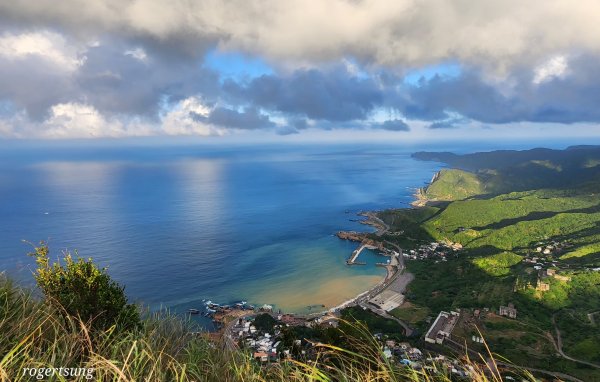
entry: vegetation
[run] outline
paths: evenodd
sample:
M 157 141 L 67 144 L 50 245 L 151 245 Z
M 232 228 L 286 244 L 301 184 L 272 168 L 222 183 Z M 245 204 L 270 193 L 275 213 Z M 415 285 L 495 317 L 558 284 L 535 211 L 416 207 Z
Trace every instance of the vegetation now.
M 503 252 L 497 254 L 481 257 L 473 259 L 473 263 L 486 272 L 491 275 L 496 276 L 503 276 L 508 275 L 511 271 L 510 267 L 514 266 L 522 261 L 522 257 L 511 252 Z
M 427 187 L 422 192 L 424 197 L 429 200 L 441 201 L 458 200 L 465 199 L 477 195 L 485 193 L 485 187 L 475 174 L 469 172 L 456 169 L 452 170 L 447 169 L 443 169 L 436 174 L 435 180 Z
M 30 255 L 35 257 L 38 266 L 35 274 L 35 278 L 39 287 L 43 292 L 48 302 L 54 304 L 67 315 L 76 317 L 87 323 L 89 327 L 95 331 L 100 330 L 117 329 L 118 331 L 133 328 L 140 324 L 139 313 L 136 306 L 128 303 L 123 288 L 113 281 L 104 269 L 100 269 L 93 263 L 92 259 L 85 260 L 81 258 L 74 260 L 70 253 L 66 253 L 64 257 L 65 264 L 56 263 L 50 264 L 48 246 L 42 242 Z
M 421 214 L 417 209 L 385 211 L 379 215 L 388 223 L 395 221 L 416 225 L 401 233 L 404 227 L 394 226 L 385 236 L 386 240 L 399 244 L 406 250 L 434 241 L 459 244 L 464 248 L 457 257 L 438 261 L 434 259 L 407 262 L 409 271 L 416 275 L 409 287 L 408 296 L 412 310 L 418 312 L 429 308 L 433 314 L 441 310 L 458 309 L 497 312 L 500 305 L 511 303 L 518 309 L 518 321 L 504 319 L 492 314 L 478 323 L 491 346 L 508 359 L 528 359 L 530 365 L 565 372 L 585 380 L 600 380 L 598 369 L 557 356 L 557 329 L 562 332 L 563 352 L 580 360 L 599 363 L 600 349 L 596 345 L 600 336 L 600 326 L 589 316 L 600 310 L 600 272 L 592 270 L 600 267 L 600 204 L 597 196 L 600 190 L 600 167 L 591 164 L 600 163 L 600 148 L 583 147 L 559 152 L 552 150 L 534 150 L 523 152 L 470 154 L 465 156 L 443 153 L 422 153 L 416 155 L 422 159 L 441 160 L 464 169 L 446 170 L 426 189 L 436 192 L 425 196 L 432 201 Z M 560 277 L 544 276 L 546 268 L 552 268 Z M 470 194 L 465 192 L 465 183 L 472 185 Z M 425 217 L 418 221 L 412 217 L 420 214 Z M 397 308 L 393 313 L 403 315 L 402 310 Z M 474 333 L 465 333 L 468 340 Z M 540 281 L 546 287 L 538 288 Z M 438 203 L 443 197 L 446 203 Z
M 258 330 L 268 332 L 272 332 L 273 328 L 277 321 L 269 314 L 265 313 L 256 316 L 254 321 L 253 324 Z
M 457 332 L 473 348 L 484 353 L 488 345 L 508 360 L 527 360 L 527 366 L 567 373 L 587 381 L 600 381 L 598 369 L 581 362 L 600 362 L 600 273 L 591 269 L 600 266 L 600 165 L 600 149 L 580 147 L 560 152 L 544 150 L 459 156 L 447 153 L 420 153 L 421 159 L 444 160 L 462 170 L 444 170 L 423 194 L 437 203 L 421 208 L 382 211 L 378 216 L 391 228 L 382 236 L 371 235 L 374 240 L 386 240 L 408 250 L 436 240 L 463 246 L 457 257 L 409 261 L 406 268 L 416 276 L 407 293 L 409 303 L 390 313 L 423 331 L 439 310 L 460 309 L 478 326 L 458 325 Z M 445 370 L 418 371 L 387 360 L 371 333 L 381 333 L 383 337 L 401 339 L 399 325 L 356 307 L 345 310 L 340 329 L 295 327 L 284 329 L 282 342 L 288 346 L 298 339 L 315 344 L 309 356 L 262 367 L 245 352 L 229 348 L 223 343 L 202 333 L 188 321 L 165 312 L 141 315 L 139 308 L 128 303 L 123 288 L 110 279 L 105 269 L 98 269 L 90 259 L 85 260 L 66 254 L 62 264 L 48 262 L 48 248 L 43 244 L 33 252 L 39 267 L 34 276 L 45 298 L 38 300 L 3 277 L 0 281 L 0 380 L 14 381 L 31 380 L 22 370 L 28 367 L 85 367 L 94 369 L 93 380 L 108 381 L 451 381 Z M 467 359 L 473 370 L 474 381 L 501 381 L 500 376 L 493 370 Z M 532 264 L 534 256 L 560 271 L 558 278 L 541 273 Z M 511 303 L 518 309 L 517 321 L 497 316 L 499 306 Z M 258 315 L 254 324 L 267 331 L 273 327 L 274 319 L 268 314 Z M 558 355 L 558 332 L 562 339 L 562 351 L 580 361 L 573 361 Z M 541 252 L 546 243 L 565 243 L 546 254 Z M 485 346 L 469 339 L 482 333 L 486 340 Z M 90 380 L 83 375 L 74 380 Z M 524 372 L 525 380 L 534 379 Z M 545 288 L 536 287 L 542 280 Z
M 389 313 L 397 318 L 402 320 L 411 324 L 416 324 L 425 320 L 429 316 L 431 312 L 429 308 L 425 307 L 420 307 L 414 306 L 410 303 L 406 303 L 402 306 L 394 309 Z
M 396 322 L 388 319 L 383 318 L 367 310 L 365 310 L 359 307 L 349 307 L 351 308 L 344 309 L 342 313 L 342 317 L 346 322 L 355 323 L 357 322 L 364 323 L 370 332 L 385 335 L 391 338 L 402 339 L 403 328 Z M 345 330 L 349 332 L 351 328 L 347 327 L 346 326 Z
M 476 175 L 486 194 L 496 194 L 535 189 L 579 186 L 586 182 L 599 180 L 600 166 L 596 166 L 600 161 L 600 146 L 574 146 L 564 150 L 538 149 L 519 151 L 512 150 L 485 152 L 460 155 L 449 153 L 442 153 L 420 152 L 412 155 L 417 159 L 438 161 L 446 163 L 456 168 L 472 172 Z
M 221 343 L 203 334 L 196 334 L 197 329 L 190 322 L 166 313 L 148 314 L 141 321 L 139 326 L 127 329 L 118 334 L 112 330 L 99 331 L 94 342 L 89 337 L 90 327 L 79 318 L 65 313 L 56 303 L 33 298 L 30 293 L 17 287 L 6 278 L 0 278 L 0 344 L 0 381 L 31 381 L 33 376 L 23 371 L 30 368 L 87 368 L 78 377 L 68 379 L 73 381 L 201 381 L 429 381 L 451 382 L 451 378 L 445 370 L 418 371 L 395 364 L 385 358 L 378 344 L 364 326 L 356 325 L 352 334 L 337 332 L 353 343 L 352 351 L 327 344 L 316 345 L 315 362 L 286 361 L 262 367 L 243 351 L 229 350 Z M 490 381 L 501 382 L 500 376 L 482 363 L 467 361 L 473 366 L 475 379 L 482 382 Z M 526 372 L 521 372 L 527 381 L 535 380 Z M 56 376 L 53 380 L 63 381 L 67 378 Z

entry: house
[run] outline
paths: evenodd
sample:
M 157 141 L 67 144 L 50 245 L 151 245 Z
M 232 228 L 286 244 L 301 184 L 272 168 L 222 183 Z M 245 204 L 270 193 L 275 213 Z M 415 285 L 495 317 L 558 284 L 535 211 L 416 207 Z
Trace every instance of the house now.
M 514 319 L 516 319 L 517 313 L 517 309 L 515 309 L 513 304 L 509 302 L 508 306 L 500 306 L 499 311 L 499 315 L 508 317 Z
M 550 284 L 542 281 L 538 280 L 536 287 L 536 290 L 541 291 L 546 291 L 550 290 Z
M 255 352 L 253 356 L 254 359 L 261 362 L 268 362 L 269 359 L 269 355 L 265 352 L 261 351 L 259 352 Z

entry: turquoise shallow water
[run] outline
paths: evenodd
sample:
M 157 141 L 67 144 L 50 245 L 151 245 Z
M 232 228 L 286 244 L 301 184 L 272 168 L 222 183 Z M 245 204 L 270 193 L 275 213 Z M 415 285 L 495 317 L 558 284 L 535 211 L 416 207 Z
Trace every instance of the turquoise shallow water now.
M 16 278 L 31 283 L 32 260 L 24 255 L 30 247 L 21 240 L 48 240 L 55 255 L 66 249 L 78 249 L 82 256 L 90 256 L 108 268 L 111 275 L 125 286 L 129 296 L 154 308 L 164 306 L 179 311 L 201 306 L 202 299 L 225 303 L 243 299 L 255 303 L 270 303 L 286 310 L 302 311 L 309 305 L 334 305 L 354 296 L 383 278 L 383 270 L 373 265 L 381 259 L 369 251 L 360 257 L 370 265 L 349 267 L 343 262 L 356 245 L 332 236 L 338 230 L 370 228 L 353 221 L 358 211 L 404 206 L 411 201 L 414 189 L 430 179 L 438 164 L 414 161 L 410 158 L 411 148 L 349 145 L 337 146 L 316 146 L 162 147 L 101 147 L 3 150 L 0 178 L 0 267 Z

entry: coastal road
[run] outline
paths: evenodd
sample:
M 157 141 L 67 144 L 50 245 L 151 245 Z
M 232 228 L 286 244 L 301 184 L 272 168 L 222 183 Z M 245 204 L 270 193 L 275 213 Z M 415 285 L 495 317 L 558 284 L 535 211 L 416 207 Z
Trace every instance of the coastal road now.
M 394 292 L 402 294 L 414 277 L 412 274 L 404 272 L 404 261 L 401 249 L 397 245 L 387 242 L 396 247 L 399 253 L 397 256 L 398 264 L 396 267 L 396 272 L 390 275 L 389 269 L 388 272 L 388 276 L 384 282 L 356 300 L 356 304 L 377 314 L 382 317 L 392 320 L 400 324 L 405 331 L 405 336 L 411 336 L 414 331 L 407 323 L 391 315 L 384 310 L 378 308 L 368 302 L 370 300 L 379 294 L 388 289 Z

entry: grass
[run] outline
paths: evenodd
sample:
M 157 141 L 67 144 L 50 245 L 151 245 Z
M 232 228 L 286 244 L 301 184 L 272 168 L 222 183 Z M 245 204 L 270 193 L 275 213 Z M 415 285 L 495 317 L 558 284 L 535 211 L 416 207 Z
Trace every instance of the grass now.
M 393 311 L 388 312 L 393 316 L 411 324 L 419 323 L 424 321 L 431 313 L 430 309 L 426 307 L 415 306 L 409 303 L 406 303 L 401 306 L 392 310 Z
M 521 262 L 522 257 L 511 252 L 503 252 L 496 254 L 483 257 L 479 257 L 472 260 L 474 264 L 487 273 L 494 276 L 505 276 L 511 273 L 511 267 Z
M 455 169 L 442 169 L 437 175 L 434 181 L 426 188 L 422 194 L 426 199 L 431 200 L 440 201 L 461 200 L 476 195 L 485 193 L 485 188 L 482 183 L 476 175 L 466 171 Z
M 596 254 L 600 253 L 600 242 L 595 242 L 590 244 L 582 246 L 561 256 L 561 259 L 565 259 L 576 258 L 584 257 L 592 254 Z
M 599 360 L 600 354 L 595 343 L 600 337 L 600 329 L 589 324 L 588 313 L 600 310 L 600 272 L 586 271 L 585 267 L 600 267 L 600 210 L 596 191 L 600 184 L 590 184 L 572 189 L 542 189 L 514 192 L 492 196 L 474 196 L 431 206 L 421 213 L 410 210 L 391 210 L 380 213 L 389 222 L 414 222 L 403 236 L 390 231 L 389 240 L 400 244 L 405 249 L 416 248 L 421 242 L 438 241 L 458 242 L 464 246 L 457 259 L 436 263 L 430 260 L 407 263 L 409 271 L 416 275 L 409 287 L 408 298 L 415 310 L 429 309 L 433 312 L 457 308 L 478 309 L 487 307 L 496 312 L 499 306 L 513 302 L 518 310 L 518 319 L 524 326 L 511 331 L 495 328 L 493 323 L 483 330 L 493 348 L 509 359 L 531 358 L 530 364 L 542 368 L 561 371 L 578 376 L 584 380 L 599 380 L 593 370 L 556 356 L 556 351 L 547 336 L 555 332 L 550 318 L 558 310 L 570 310 L 578 319 L 564 319 L 559 324 L 566 334 L 563 340 L 566 354 L 589 360 Z M 566 250 L 547 257 L 561 260 L 560 273 L 572 278 L 568 282 L 550 278 L 544 280 L 551 285 L 549 291 L 535 290 L 538 276 L 537 270 L 521 261 L 525 255 L 540 256 L 535 249 L 542 242 L 546 243 L 552 241 L 569 243 Z M 408 320 L 412 314 L 398 309 L 393 312 Z M 407 241 L 406 235 L 420 239 Z M 422 215 L 421 221 L 412 217 Z M 507 333 L 515 338 L 505 339 Z
M 147 315 L 140 328 L 116 335 L 112 330 L 92 334 L 87 324 L 71 316 L 65 316 L 53 304 L 33 298 L 30 293 L 15 286 L 4 277 L 0 281 L 0 329 L 0 381 L 30 381 L 32 377 L 23 374 L 24 368 L 93 368 L 93 381 L 190 381 L 408 381 L 451 381 L 445 370 L 419 371 L 401 366 L 385 358 L 379 345 L 364 325 L 357 324 L 348 340 L 352 346 L 346 348 L 325 344 L 317 344 L 314 359 L 305 362 L 285 361 L 265 367 L 258 366 L 244 350 L 227 350 L 220 341 L 211 340 L 207 335 L 194 333 L 195 328 L 186 320 L 164 313 Z M 474 368 L 473 380 L 500 382 L 500 376 L 482 363 L 466 361 Z M 83 375 L 69 380 L 82 381 L 90 380 Z M 528 373 L 523 372 L 525 380 L 535 380 Z M 55 376 L 53 380 L 66 381 L 64 377 Z

